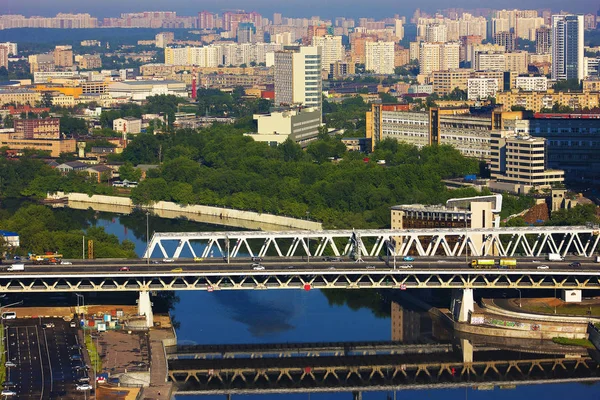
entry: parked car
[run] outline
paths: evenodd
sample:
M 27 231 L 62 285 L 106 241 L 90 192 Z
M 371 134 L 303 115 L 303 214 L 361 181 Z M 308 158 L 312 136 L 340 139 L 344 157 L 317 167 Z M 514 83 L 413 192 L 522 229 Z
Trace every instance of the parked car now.
M 15 363 L 11 361 L 6 361 L 5 366 L 6 367 L 15 367 L 17 366 L 16 363 Z
M 174 263 L 175 261 L 174 259 L 170 258 L 166 258 L 162 260 L 164 264 L 165 263 Z
M 2 396 L 15 396 L 18 394 L 14 391 L 9 389 L 4 389 L 0 394 Z
M 541 265 L 536 267 L 538 268 L 536 269 L 549 269 L 549 266 L 545 265 Z
M 70 327 L 72 328 L 76 328 L 77 326 L 77 324 L 75 320 L 72 320 L 70 323 Z M 76 347 L 79 348 L 79 346 Z M 71 347 L 73 347 L 72 345 Z
M 76 390 L 81 391 L 85 391 L 92 390 L 92 386 L 88 383 L 84 383 L 86 384 L 79 384 L 76 386 Z
M 414 257 L 410 256 L 405 256 L 404 258 L 403 256 L 403 261 L 414 261 L 415 259 Z
M 128 266 L 123 266 L 125 267 L 122 267 L 118 270 L 121 271 L 127 272 L 131 270 L 130 269 Z

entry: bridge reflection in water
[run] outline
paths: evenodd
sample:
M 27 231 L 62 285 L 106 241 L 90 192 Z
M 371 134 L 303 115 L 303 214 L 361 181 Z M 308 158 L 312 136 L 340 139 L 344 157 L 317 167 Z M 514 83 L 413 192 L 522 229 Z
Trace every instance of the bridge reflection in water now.
M 169 379 L 173 381 L 177 392 L 181 394 L 224 394 L 349 391 L 353 392 L 468 387 L 512 386 L 520 384 L 534 384 L 567 382 L 600 381 L 600 365 L 589 356 L 571 357 L 484 349 L 475 353 L 474 362 L 462 362 L 463 356 L 460 351 L 448 352 L 439 347 L 433 352 L 421 352 L 415 345 L 405 351 L 397 350 L 395 354 L 337 355 L 318 356 L 239 358 L 192 358 L 189 351 L 181 353 L 181 358 L 171 353 L 169 363 Z

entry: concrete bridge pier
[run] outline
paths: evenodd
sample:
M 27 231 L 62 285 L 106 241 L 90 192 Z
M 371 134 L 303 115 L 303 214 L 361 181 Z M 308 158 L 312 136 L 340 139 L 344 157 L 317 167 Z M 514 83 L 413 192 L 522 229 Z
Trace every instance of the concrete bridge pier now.
M 469 322 L 469 314 L 474 311 L 474 297 L 472 288 L 467 288 L 465 289 L 460 289 L 453 292 L 451 308 L 452 314 L 454 318 L 457 322 Z
M 360 391 L 354 391 L 352 392 L 353 396 L 353 400 L 362 400 L 362 392 Z
M 144 315 L 146 318 L 146 327 L 151 328 L 153 325 L 153 320 L 152 303 L 150 299 L 150 295 L 149 291 L 144 290 L 139 292 L 138 305 L 138 315 Z
M 461 345 L 463 363 L 472 363 L 473 361 L 473 346 L 471 342 L 471 341 L 464 339 L 460 339 L 460 347 Z

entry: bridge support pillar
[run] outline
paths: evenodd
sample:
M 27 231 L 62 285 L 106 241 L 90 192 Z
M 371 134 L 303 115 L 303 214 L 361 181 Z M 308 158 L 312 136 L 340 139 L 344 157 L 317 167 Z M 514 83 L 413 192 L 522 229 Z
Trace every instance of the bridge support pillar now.
M 462 351 L 463 364 L 464 363 L 472 363 L 473 361 L 473 347 L 472 343 L 468 340 L 464 339 L 460 339 L 460 343 Z
M 582 301 L 582 290 L 578 289 L 564 289 L 566 290 L 562 290 L 562 300 L 568 303 L 574 302 L 578 303 Z
M 455 320 L 459 322 L 469 322 L 469 315 L 474 309 L 474 302 L 473 289 L 469 288 L 455 291 L 453 295 L 452 304 L 451 309 Z
M 362 400 L 362 392 L 360 391 L 356 391 L 352 392 L 353 394 L 353 400 Z
M 146 326 L 149 328 L 153 326 L 153 320 L 152 303 L 150 299 L 150 295 L 149 291 L 140 291 L 138 301 L 138 314 L 146 316 Z

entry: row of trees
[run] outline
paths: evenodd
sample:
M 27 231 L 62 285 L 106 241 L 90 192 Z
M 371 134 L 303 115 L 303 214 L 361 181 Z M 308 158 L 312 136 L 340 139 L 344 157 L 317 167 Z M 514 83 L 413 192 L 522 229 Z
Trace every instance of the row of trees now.
M 451 195 L 440 180 L 478 172 L 478 162 L 464 157 L 456 150 L 447 146 L 427 147 L 421 150 L 392 140 L 383 141 L 372 155 L 370 161 L 365 162 L 363 154 L 346 152 L 345 147 L 338 138 L 324 137 L 311 143 L 305 151 L 290 140 L 275 148 L 242 135 L 242 131 L 223 126 L 216 126 L 202 131 L 180 130 L 175 134 L 155 135 L 139 134 L 122 153 L 122 159 L 134 164 L 151 164 L 163 161 L 160 168 L 148 171 L 147 179 L 130 193 L 135 203 L 145 204 L 163 200 L 187 204 L 205 204 L 244 209 L 302 218 L 307 216 L 322 221 L 329 227 L 380 227 L 389 225 L 389 206 L 402 203 L 441 203 Z M 385 160 L 385 166 L 378 165 L 375 160 Z M 464 191 L 469 195 L 475 195 L 474 191 Z

